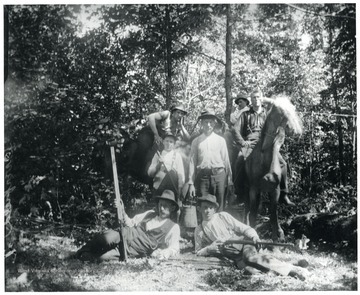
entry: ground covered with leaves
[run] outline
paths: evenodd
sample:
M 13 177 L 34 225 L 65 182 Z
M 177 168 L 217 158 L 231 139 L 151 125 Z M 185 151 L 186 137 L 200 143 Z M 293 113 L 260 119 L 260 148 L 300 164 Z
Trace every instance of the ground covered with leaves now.
M 309 250 L 301 252 L 287 249 L 274 250 L 264 249 L 259 250 L 267 253 L 271 252 L 276 257 L 294 264 L 303 259 L 309 262 L 308 269 L 310 274 L 305 281 L 290 277 L 278 276 L 272 273 L 249 276 L 227 263 L 222 264 L 213 259 L 199 260 L 191 253 L 193 243 L 189 240 L 182 240 L 182 254 L 170 261 L 162 261 L 147 258 L 139 259 L 130 259 L 126 262 L 115 261 L 111 262 L 95 263 L 84 262 L 68 258 L 70 254 L 75 252 L 79 247 L 79 238 L 75 236 L 58 236 L 53 232 L 31 233 L 22 232 L 17 243 L 17 251 L 6 259 L 5 280 L 5 291 L 301 291 L 357 290 L 357 265 L 356 256 L 351 256 L 329 251 L 324 252 Z

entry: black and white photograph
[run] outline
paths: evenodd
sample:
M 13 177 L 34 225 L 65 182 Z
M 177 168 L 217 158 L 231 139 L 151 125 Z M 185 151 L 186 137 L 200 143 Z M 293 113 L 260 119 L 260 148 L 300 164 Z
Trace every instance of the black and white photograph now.
M 323 3 L 193 2 L 55 3 L 5 2 L 1 6 L 3 51 L 3 108 L 3 180 L 4 292 L 171 292 L 358 291 L 357 242 L 357 100 L 356 1 Z

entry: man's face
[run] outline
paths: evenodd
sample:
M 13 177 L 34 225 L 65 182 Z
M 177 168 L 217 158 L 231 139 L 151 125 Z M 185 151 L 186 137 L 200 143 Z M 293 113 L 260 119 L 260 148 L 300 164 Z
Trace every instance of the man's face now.
M 185 115 L 185 113 L 183 111 L 179 110 L 174 110 L 172 113 L 172 117 L 175 118 L 176 121 L 180 121 Z
M 165 137 L 163 141 L 164 148 L 166 151 L 170 151 L 174 149 L 175 143 L 175 141 L 173 137 Z
M 214 128 L 216 124 L 216 123 L 215 119 L 209 118 L 205 119 L 202 119 L 202 128 L 205 134 L 211 134 L 209 133 L 213 132 Z
M 158 206 L 159 217 L 162 219 L 164 219 L 169 218 L 171 213 L 175 210 L 175 206 L 171 201 L 163 199 L 159 199 Z
M 247 104 L 243 99 L 239 99 L 237 102 L 238 108 L 240 110 L 246 107 L 247 105 Z
M 262 96 L 261 93 L 257 92 L 253 93 L 251 96 L 251 100 L 252 106 L 257 107 L 261 105 Z
M 209 202 L 203 201 L 200 205 L 199 210 L 202 216 L 202 218 L 205 222 L 206 221 L 210 220 L 215 213 L 216 213 L 216 209 L 217 209 L 215 205 Z

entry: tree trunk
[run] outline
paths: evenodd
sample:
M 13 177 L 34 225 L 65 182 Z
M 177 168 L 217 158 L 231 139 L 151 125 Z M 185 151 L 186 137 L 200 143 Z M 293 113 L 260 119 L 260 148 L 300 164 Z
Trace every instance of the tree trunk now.
M 337 123 L 338 146 L 339 173 L 340 184 L 346 185 L 346 179 L 345 174 L 346 176 L 344 160 L 343 152 L 344 154 L 343 135 L 341 117 L 338 116 L 336 121 Z M 335 113 L 341 113 L 339 105 L 339 98 L 337 93 L 337 89 L 335 81 L 334 66 L 336 67 L 338 65 L 334 65 L 332 60 L 330 64 L 331 80 L 331 85 L 330 89 L 331 89 L 335 104 Z M 334 29 L 333 25 L 331 21 L 329 21 L 329 52 L 332 59 L 333 55 L 333 37 Z M 330 13 L 332 8 L 329 4 Z
M 172 75 L 172 61 L 171 57 L 172 47 L 171 30 L 170 17 L 170 12 L 168 7 L 166 7 L 165 16 L 166 36 L 166 61 L 165 65 L 166 81 L 166 108 L 170 108 L 171 103 Z
M 226 15 L 227 19 L 226 24 L 226 55 L 225 76 L 225 82 L 226 102 L 225 119 L 228 124 L 230 121 L 230 116 L 232 107 L 231 86 L 231 74 L 232 46 L 232 42 L 231 33 L 232 29 L 231 22 L 231 5 L 227 3 Z
M 4 82 L 6 82 L 8 75 L 8 48 L 9 30 L 9 24 L 8 11 L 6 6 L 4 6 Z

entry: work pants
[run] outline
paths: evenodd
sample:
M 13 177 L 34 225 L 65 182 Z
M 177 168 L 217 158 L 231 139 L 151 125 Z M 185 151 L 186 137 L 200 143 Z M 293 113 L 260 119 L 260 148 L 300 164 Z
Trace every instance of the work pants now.
M 224 168 L 219 168 L 221 169 L 200 170 L 196 178 L 196 186 L 197 196 L 204 196 L 210 194 L 216 196 L 217 202 L 219 203 L 219 207 L 218 212 L 223 211 L 224 205 L 224 200 L 225 192 L 227 181 L 227 175 Z

